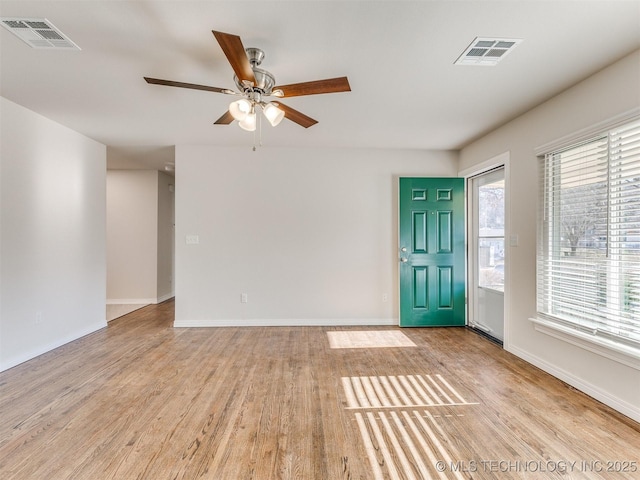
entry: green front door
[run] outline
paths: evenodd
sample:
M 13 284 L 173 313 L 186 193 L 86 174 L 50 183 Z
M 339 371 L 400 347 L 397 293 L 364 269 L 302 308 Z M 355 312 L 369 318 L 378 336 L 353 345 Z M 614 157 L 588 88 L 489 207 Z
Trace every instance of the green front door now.
M 464 233 L 464 180 L 460 178 L 400 178 L 399 191 L 400 303 L 400 326 L 465 326 L 465 256 Z

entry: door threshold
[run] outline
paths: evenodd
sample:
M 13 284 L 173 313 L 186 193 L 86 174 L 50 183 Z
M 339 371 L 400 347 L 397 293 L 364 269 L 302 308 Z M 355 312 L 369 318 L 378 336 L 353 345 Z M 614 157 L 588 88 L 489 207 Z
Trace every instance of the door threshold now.
M 504 346 L 503 341 L 498 339 L 498 338 L 492 336 L 486 332 L 478 328 L 475 328 L 471 326 L 467 325 L 466 328 L 471 331 L 481 336 L 498 345 L 502 347 Z

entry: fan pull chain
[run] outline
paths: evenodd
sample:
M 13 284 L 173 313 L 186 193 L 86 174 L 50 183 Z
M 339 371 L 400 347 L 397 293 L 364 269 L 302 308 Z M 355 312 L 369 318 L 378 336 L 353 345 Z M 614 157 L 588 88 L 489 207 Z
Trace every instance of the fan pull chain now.
M 254 129 L 253 134 L 253 146 L 252 151 L 256 152 L 256 143 L 257 129 Z M 258 115 L 256 115 L 257 117 L 256 121 L 258 122 L 258 129 L 260 124 L 260 119 Z
M 256 130 L 254 130 L 253 135 L 253 145 L 252 149 L 255 153 L 256 149 Z
M 258 146 L 262 147 L 262 127 L 261 129 L 262 122 L 261 115 L 257 115 L 257 129 L 253 131 L 254 135 L 254 139 L 252 151 L 256 152 Z M 256 147 L 256 135 L 258 135 L 258 140 L 257 145 Z

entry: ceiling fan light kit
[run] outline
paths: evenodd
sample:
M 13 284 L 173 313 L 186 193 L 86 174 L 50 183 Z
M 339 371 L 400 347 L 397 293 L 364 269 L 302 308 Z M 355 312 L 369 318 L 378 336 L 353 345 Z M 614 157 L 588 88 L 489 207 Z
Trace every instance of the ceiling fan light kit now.
M 263 112 L 265 116 L 272 126 L 277 126 L 281 122 L 285 115 L 286 114 L 282 110 L 272 103 L 267 103 L 263 108 Z
M 252 107 L 250 112 L 246 114 L 242 120 L 238 122 L 241 129 L 248 131 L 255 131 L 257 121 L 256 116 L 255 109 L 256 108 Z
M 241 128 L 248 131 L 255 131 L 257 123 L 256 109 L 260 109 L 271 125 L 276 127 L 284 117 L 305 128 L 315 125 L 317 121 L 294 109 L 285 105 L 279 100 L 275 102 L 265 102 L 263 98 L 271 96 L 278 98 L 329 93 L 346 92 L 351 91 L 347 77 L 342 77 L 280 86 L 276 86 L 275 78 L 273 74 L 259 67 L 266 55 L 261 49 L 253 47 L 245 49 L 239 36 L 216 31 L 212 31 L 229 62 L 235 74 L 233 78 L 238 91 L 222 88 L 144 77 L 147 83 L 243 96 L 238 100 L 231 102 L 227 111 L 214 123 L 218 125 L 227 125 L 236 120 Z
M 233 102 L 229 105 L 229 111 L 235 120 L 241 121 L 251 112 L 252 106 L 248 100 L 243 98 L 244 99 L 237 100 Z
M 254 87 L 249 87 L 243 92 L 247 98 L 242 98 L 238 100 L 231 102 L 229 106 L 229 112 L 233 118 L 239 122 L 240 127 L 251 132 L 255 130 L 255 111 L 256 107 L 261 108 L 264 115 L 272 126 L 277 126 L 284 117 L 285 112 L 272 103 L 266 103 L 262 101 L 262 93 L 252 88 Z M 253 116 L 253 119 L 248 118 Z

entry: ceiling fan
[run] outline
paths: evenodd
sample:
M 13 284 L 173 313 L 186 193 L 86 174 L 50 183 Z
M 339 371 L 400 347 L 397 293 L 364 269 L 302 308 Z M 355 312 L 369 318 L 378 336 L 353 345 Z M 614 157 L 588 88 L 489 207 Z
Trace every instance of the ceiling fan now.
M 239 100 L 231 102 L 228 111 L 213 123 L 220 125 L 227 125 L 238 119 L 239 126 L 245 130 L 255 131 L 257 121 L 256 110 L 261 110 L 271 125 L 276 126 L 284 117 L 306 128 L 316 124 L 316 120 L 286 105 L 279 100 L 265 102 L 266 97 L 286 98 L 298 96 L 351 91 L 347 77 L 342 77 L 285 85 L 276 85 L 274 74 L 258 67 L 264 58 L 264 52 L 258 48 L 244 48 L 240 36 L 216 31 L 212 31 L 235 73 L 234 80 L 238 91 L 223 88 L 144 77 L 146 83 L 207 91 L 242 96 Z

